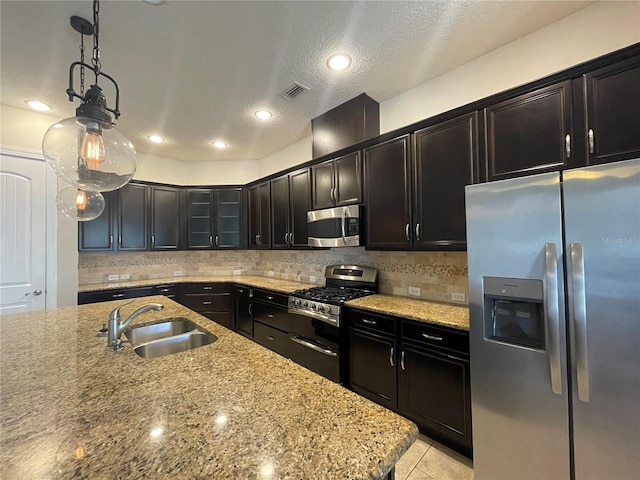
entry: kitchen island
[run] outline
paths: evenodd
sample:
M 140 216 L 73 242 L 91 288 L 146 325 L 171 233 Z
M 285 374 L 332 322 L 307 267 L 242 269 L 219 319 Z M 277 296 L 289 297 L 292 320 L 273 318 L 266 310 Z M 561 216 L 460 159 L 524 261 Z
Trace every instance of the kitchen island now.
M 26 479 L 115 478 L 228 479 L 383 479 L 419 434 L 415 424 L 201 316 L 162 296 L 138 298 L 122 309 L 123 319 L 139 306 L 152 302 L 163 303 L 165 310 L 140 315 L 133 324 L 156 322 L 170 317 L 186 317 L 219 338 L 211 345 L 156 359 L 142 359 L 128 346 L 117 354 L 106 349 L 106 338 L 95 336 L 112 309 L 124 301 L 109 302 L 38 312 L 3 316 L 0 320 L 1 369 L 0 374 L 0 477 Z

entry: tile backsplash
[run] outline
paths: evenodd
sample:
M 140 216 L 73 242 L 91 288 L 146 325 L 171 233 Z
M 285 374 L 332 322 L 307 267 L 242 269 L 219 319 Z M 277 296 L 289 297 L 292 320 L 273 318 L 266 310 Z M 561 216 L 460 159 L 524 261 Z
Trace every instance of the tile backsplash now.
M 381 293 L 408 296 L 410 287 L 420 288 L 420 298 L 467 305 L 468 293 L 467 264 L 466 252 L 399 252 L 365 251 L 364 246 L 316 251 L 259 251 L 253 250 L 207 251 L 101 253 L 79 253 L 78 275 L 80 284 L 108 283 L 109 275 L 129 275 L 129 280 L 141 280 L 172 277 L 179 278 L 179 274 L 188 276 L 231 275 L 238 270 L 244 275 L 268 276 L 311 283 L 323 283 L 325 266 L 333 264 L 355 264 L 377 268 L 379 273 L 379 289 Z M 464 294 L 464 301 L 452 299 L 452 294 Z

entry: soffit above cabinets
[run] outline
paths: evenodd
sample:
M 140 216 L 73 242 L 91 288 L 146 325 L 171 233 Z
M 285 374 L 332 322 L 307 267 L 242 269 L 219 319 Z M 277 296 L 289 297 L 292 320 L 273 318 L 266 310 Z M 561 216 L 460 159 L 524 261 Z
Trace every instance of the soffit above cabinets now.
M 184 161 L 257 160 L 310 135 L 310 120 L 364 92 L 380 103 L 417 85 L 573 13 L 594 2 L 583 1 L 462 1 L 382 2 L 266 1 L 262 2 L 168 1 L 156 7 L 143 1 L 102 1 L 100 11 L 100 39 L 102 70 L 117 79 L 121 90 L 121 116 L 117 126 L 134 144 L 137 151 Z M 38 99 L 53 106 L 52 119 L 73 116 L 76 105 L 66 101 L 69 63 L 79 59 L 79 35 L 68 24 L 71 15 L 92 19 L 92 1 L 5 1 L 0 2 L 1 24 L 1 80 L 0 104 L 26 109 L 25 100 Z M 350 69 L 335 73 L 326 68 L 326 59 L 335 52 L 348 53 L 354 59 Z M 291 100 L 279 96 L 294 80 L 311 89 Z M 268 109 L 275 115 L 269 122 L 261 122 L 252 115 L 258 109 Z M 145 138 L 154 132 L 168 139 L 164 144 L 152 144 Z M 229 145 L 223 150 L 212 149 L 208 142 L 219 137 Z M 91 53 L 91 38 L 86 38 L 88 59 Z M 114 97 L 103 84 L 109 102 Z

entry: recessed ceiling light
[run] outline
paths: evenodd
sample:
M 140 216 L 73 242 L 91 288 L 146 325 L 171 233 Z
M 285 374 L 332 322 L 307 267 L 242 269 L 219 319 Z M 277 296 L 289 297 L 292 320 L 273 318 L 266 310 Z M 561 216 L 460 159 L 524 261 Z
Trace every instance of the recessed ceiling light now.
M 226 142 L 220 140 L 216 140 L 216 141 L 209 142 L 212 146 L 218 149 L 223 149 L 227 147 L 227 143 L 224 143 Z
M 350 66 L 351 62 L 351 56 L 344 54 L 335 54 L 330 57 L 327 61 L 327 65 L 329 69 L 336 71 L 341 71 L 346 69 Z
M 148 135 L 147 137 L 149 141 L 153 142 L 154 143 L 163 143 L 165 140 L 166 139 L 161 136 L 157 135 Z
M 39 101 L 33 100 L 28 101 L 24 102 L 33 109 L 37 111 L 39 111 L 43 112 L 52 110 L 52 108 L 48 105 Z
M 273 114 L 270 112 L 266 110 L 259 110 L 255 112 L 255 116 L 258 118 L 262 120 L 267 120 L 271 118 L 272 118 Z

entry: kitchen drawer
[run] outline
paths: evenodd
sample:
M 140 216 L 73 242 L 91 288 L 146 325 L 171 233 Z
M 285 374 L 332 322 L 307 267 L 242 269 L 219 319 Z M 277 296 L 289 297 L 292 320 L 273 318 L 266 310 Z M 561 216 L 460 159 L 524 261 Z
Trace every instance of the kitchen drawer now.
M 434 346 L 468 355 L 469 351 L 469 341 L 468 332 L 451 329 L 444 327 L 439 327 L 432 325 L 419 322 L 407 321 L 402 321 L 402 341 L 411 341 L 426 345 Z
M 175 298 L 177 289 L 175 284 L 171 284 L 167 285 L 158 285 L 153 287 L 153 295 L 163 295 L 169 298 Z
M 230 284 L 224 283 L 186 283 L 182 285 L 182 294 L 195 294 L 228 293 L 232 290 Z
M 255 300 L 272 303 L 279 305 L 285 308 L 288 308 L 288 295 L 284 294 L 274 293 L 276 292 L 254 289 L 253 294 Z
M 78 305 L 101 302 L 124 299 L 135 298 L 153 295 L 153 286 L 143 287 L 125 289 L 109 290 L 89 292 L 82 292 L 78 293 Z
M 259 322 L 254 322 L 254 340 L 261 345 L 277 353 L 286 357 L 289 357 L 290 349 L 293 343 L 290 339 L 290 335 L 287 333 Z
M 347 319 L 350 328 L 361 328 L 379 333 L 384 333 L 396 336 L 399 320 L 394 317 L 374 314 L 365 311 L 348 309 Z
M 254 320 L 258 321 L 283 331 L 290 331 L 290 322 L 292 314 L 289 314 L 287 309 L 280 306 L 267 304 L 255 301 L 254 301 L 253 306 Z M 255 290 L 254 292 L 254 300 L 255 298 Z
M 182 297 L 182 304 L 188 308 L 197 312 L 230 312 L 230 293 L 222 293 L 212 294 L 208 293 L 206 294 L 184 294 Z

